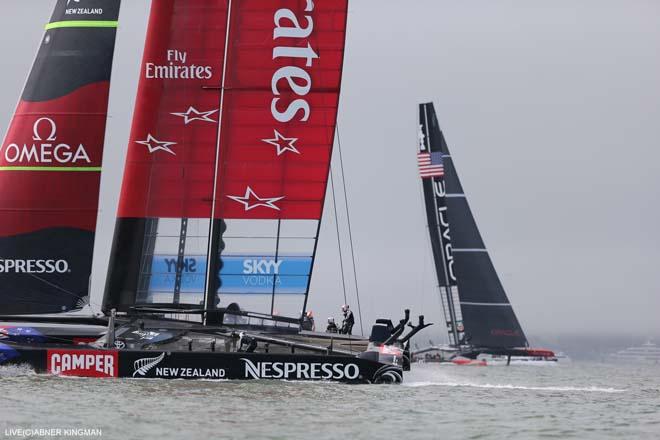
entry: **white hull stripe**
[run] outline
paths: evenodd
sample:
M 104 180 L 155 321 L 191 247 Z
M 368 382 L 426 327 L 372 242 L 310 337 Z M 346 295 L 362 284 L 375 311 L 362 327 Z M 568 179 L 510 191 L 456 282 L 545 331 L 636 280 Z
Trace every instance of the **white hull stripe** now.
M 482 306 L 500 306 L 511 307 L 510 303 L 491 303 L 471 302 L 465 302 L 461 301 L 460 304 L 463 305 Z

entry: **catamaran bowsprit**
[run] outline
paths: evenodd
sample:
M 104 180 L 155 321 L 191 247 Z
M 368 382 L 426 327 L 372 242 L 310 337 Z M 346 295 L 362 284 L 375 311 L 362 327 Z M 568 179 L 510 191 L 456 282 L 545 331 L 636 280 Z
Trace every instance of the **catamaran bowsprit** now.
M 388 320 L 378 320 L 369 338 L 300 331 L 306 309 L 329 173 L 339 99 L 347 15 L 347 0 L 329 2 L 290 0 L 158 0 L 152 5 L 102 310 L 108 319 L 107 334 L 90 345 L 76 346 L 10 339 L 0 346 L 0 361 L 30 364 L 38 371 L 74 376 L 243 379 L 335 380 L 348 382 L 401 383 L 403 370 L 409 367 L 409 338 L 427 326 L 422 319 L 404 336 L 410 313 L 395 326 Z

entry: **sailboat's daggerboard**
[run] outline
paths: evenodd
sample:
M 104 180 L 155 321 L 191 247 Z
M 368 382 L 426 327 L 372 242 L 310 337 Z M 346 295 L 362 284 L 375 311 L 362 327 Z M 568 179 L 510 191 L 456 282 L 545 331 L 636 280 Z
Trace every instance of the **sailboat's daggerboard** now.
M 238 301 L 244 309 L 299 317 L 308 291 L 331 157 L 340 88 L 347 13 L 347 1 L 253 0 L 161 0 L 153 2 L 125 171 L 104 307 L 125 310 L 136 304 L 203 305 L 206 309 Z
M 50 22 L 46 26 L 35 61 L 5 138 L 0 147 L 0 272 L 0 309 L 5 314 L 33 314 L 69 311 L 83 307 L 87 301 L 98 206 L 100 179 L 110 79 L 120 0 L 86 0 L 84 8 L 75 6 L 66 0 L 58 0 Z M 8 14 L 1 20 L 12 20 Z

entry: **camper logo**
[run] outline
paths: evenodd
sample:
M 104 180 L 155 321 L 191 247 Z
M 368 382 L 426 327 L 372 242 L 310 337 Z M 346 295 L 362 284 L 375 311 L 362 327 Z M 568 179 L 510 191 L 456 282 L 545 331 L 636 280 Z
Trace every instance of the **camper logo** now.
M 2 158 L 6 164 L 27 165 L 36 164 L 40 165 L 45 164 L 81 164 L 86 165 L 91 163 L 90 158 L 82 142 L 76 147 L 66 143 L 57 141 L 57 125 L 55 121 L 48 117 L 41 117 L 35 121 L 32 128 L 33 134 L 31 142 L 23 143 L 11 143 L 4 148 L 1 153 Z
M 85 377 L 118 377 L 118 356 L 117 351 L 111 350 L 48 350 L 47 355 L 47 371 L 54 375 Z

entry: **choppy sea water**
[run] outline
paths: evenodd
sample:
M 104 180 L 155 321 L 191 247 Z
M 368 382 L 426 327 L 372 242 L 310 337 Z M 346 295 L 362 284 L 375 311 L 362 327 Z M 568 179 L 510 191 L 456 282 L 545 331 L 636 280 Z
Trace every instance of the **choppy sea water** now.
M 220 381 L 106 380 L 38 376 L 26 368 L 0 367 L 0 438 L 11 434 L 13 429 L 93 429 L 102 431 L 103 439 L 324 439 L 512 439 L 554 438 L 599 439 L 609 438 L 660 439 L 660 366 L 624 366 L 573 362 L 554 366 L 521 366 L 463 367 L 448 365 L 417 365 L 406 376 L 404 385 L 349 385 L 326 383 L 259 381 L 234 382 Z

